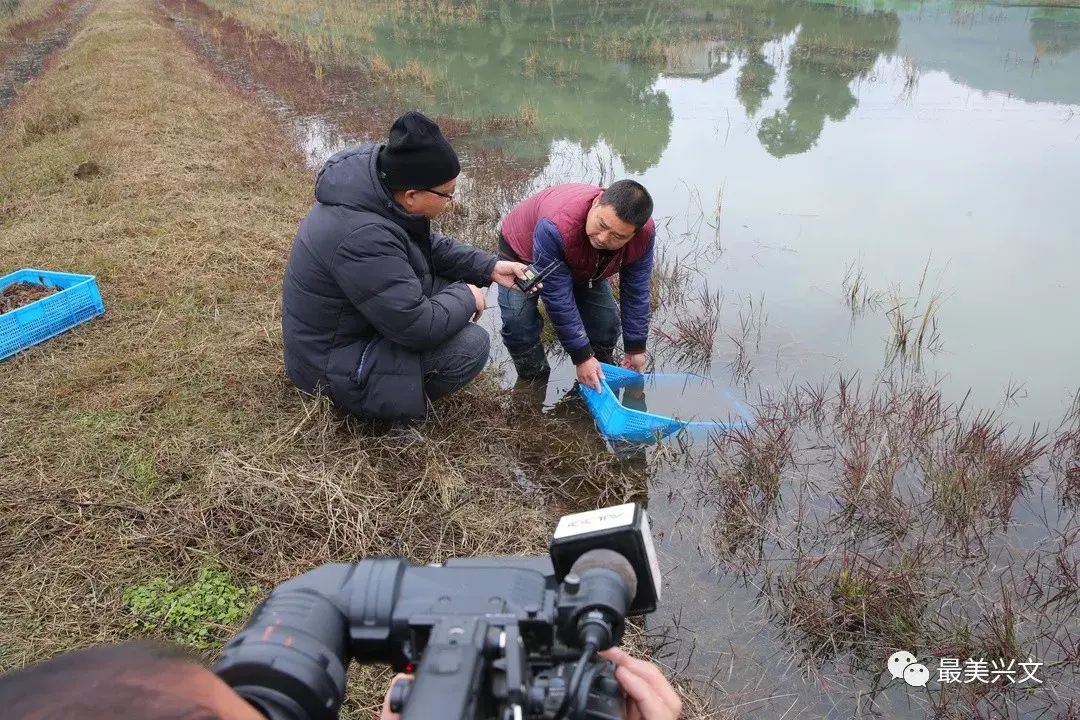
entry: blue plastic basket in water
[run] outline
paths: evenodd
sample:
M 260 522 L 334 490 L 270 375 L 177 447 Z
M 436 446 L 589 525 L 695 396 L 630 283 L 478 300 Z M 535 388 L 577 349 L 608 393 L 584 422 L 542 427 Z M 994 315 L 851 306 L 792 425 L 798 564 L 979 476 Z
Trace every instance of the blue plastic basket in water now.
M 681 430 L 721 433 L 734 429 L 745 429 L 755 424 L 752 413 L 726 390 L 725 394 L 731 399 L 734 406 L 745 419 L 740 421 L 686 421 L 624 407 L 613 390 L 636 382 L 640 382 L 647 377 L 685 378 L 701 376 L 685 374 L 663 374 L 647 376 L 613 365 L 601 363 L 604 375 L 601 393 L 584 385 L 578 386 L 585 402 L 594 417 L 598 429 L 607 439 L 634 442 L 647 442 L 660 439 Z
M 0 278 L 0 291 L 17 282 L 25 282 L 60 288 L 58 292 L 14 310 L 0 315 L 0 360 L 62 333 L 105 312 L 103 302 L 94 276 L 64 273 L 30 269 L 23 269 Z

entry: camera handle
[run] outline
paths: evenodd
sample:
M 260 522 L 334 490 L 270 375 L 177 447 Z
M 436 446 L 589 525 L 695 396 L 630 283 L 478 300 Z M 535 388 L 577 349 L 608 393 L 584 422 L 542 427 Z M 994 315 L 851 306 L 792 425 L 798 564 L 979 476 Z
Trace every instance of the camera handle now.
M 528 690 L 528 670 L 527 659 L 519 627 L 515 622 L 505 626 L 498 635 L 498 646 L 501 656 L 491 664 L 496 673 L 492 677 L 493 696 L 506 701 L 506 709 L 502 720 L 521 720 L 523 712 L 526 706 Z
M 484 617 L 452 617 L 439 620 L 434 626 L 413 680 L 396 685 L 390 710 L 401 713 L 402 720 L 428 720 L 433 717 L 446 717 L 468 719 L 484 716 L 488 709 L 480 706 L 486 677 L 491 677 L 491 696 L 506 707 L 502 720 L 521 720 L 525 711 L 528 692 L 527 657 L 518 625 L 512 621 L 503 626 L 493 625 Z M 493 658 L 490 664 L 490 674 L 486 666 L 488 658 Z
M 401 714 L 402 720 L 426 720 L 437 717 L 469 719 L 478 717 L 478 702 L 485 672 L 485 655 L 489 645 L 487 620 L 482 617 L 451 617 L 440 618 L 433 626 Z

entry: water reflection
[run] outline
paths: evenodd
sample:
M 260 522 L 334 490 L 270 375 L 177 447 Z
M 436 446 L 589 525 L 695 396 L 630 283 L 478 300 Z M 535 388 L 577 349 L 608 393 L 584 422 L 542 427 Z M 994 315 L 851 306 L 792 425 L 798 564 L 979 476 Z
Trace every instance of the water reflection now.
M 1017 97 L 1064 102 L 1080 101 L 1080 85 L 1065 79 L 1080 68 L 1080 22 L 1076 12 L 1059 9 L 958 10 L 949 4 L 876 3 L 872 10 L 802 2 L 741 2 L 718 7 L 689 0 L 678 2 L 647 0 L 582 3 L 552 0 L 546 3 L 486 2 L 481 13 L 443 22 L 375 24 L 374 49 L 379 61 L 401 68 L 415 62 L 427 69 L 418 87 L 395 88 L 408 102 L 425 104 L 442 113 L 471 118 L 503 117 L 523 122 L 529 128 L 499 141 L 517 156 L 543 157 L 553 141 L 566 140 L 590 149 L 602 141 L 611 146 L 628 171 L 639 174 L 656 165 L 671 140 L 672 112 L 669 96 L 655 85 L 661 76 L 707 80 L 733 71 L 737 76 L 736 97 L 748 116 L 754 118 L 761 146 L 778 159 L 813 149 L 828 121 L 841 122 L 857 107 L 857 83 L 874 79 L 879 60 L 905 55 L 913 82 L 919 72 L 941 70 L 979 90 L 1007 91 Z M 1018 65 L 1031 66 L 1026 77 L 1015 71 Z M 779 105 L 773 112 L 757 117 L 763 107 Z M 1013 62 L 1002 62 L 1002 53 L 1012 54 Z
M 662 78 L 697 78 L 704 83 L 734 73 L 737 99 L 754 125 L 760 144 L 777 159 L 805 153 L 815 146 L 827 123 L 847 120 L 858 105 L 858 84 L 878 80 L 874 69 L 903 57 L 911 85 L 922 73 L 939 71 L 970 88 L 1034 102 L 1080 103 L 1080 8 L 1001 6 L 943 0 L 853 0 L 841 3 L 782 0 L 741 0 L 720 4 L 707 0 L 613 0 L 524 2 L 520 0 L 378 0 L 360 7 L 338 1 L 299 0 L 284 6 L 250 0 L 208 0 L 220 11 L 308 46 L 319 66 L 365 66 L 394 107 L 420 106 L 432 113 L 499 122 L 488 126 L 492 141 L 521 158 L 544 158 L 553 142 L 567 141 L 588 149 L 606 142 L 629 172 L 641 174 L 656 165 L 671 141 L 673 108 Z
M 868 73 L 879 55 L 896 49 L 899 21 L 894 13 L 862 12 L 814 4 L 738 5 L 703 14 L 676 3 L 637 2 L 593 3 L 550 2 L 545 5 L 506 3 L 490 6 L 481 19 L 463 24 L 432 26 L 405 24 L 376 26 L 375 50 L 395 67 L 418 61 L 442 79 L 439 112 L 470 117 L 514 117 L 535 110 L 535 127 L 509 142 L 517 155 L 545 154 L 553 140 L 569 140 L 589 149 L 602 139 L 612 146 L 629 172 L 640 173 L 655 165 L 668 145 L 672 114 L 667 94 L 652 89 L 659 76 L 712 78 L 730 71 L 739 58 L 747 58 L 739 72 L 739 97 L 751 116 L 773 92 L 785 93 L 788 105 L 761 122 L 760 141 L 777 157 L 807 151 L 817 139 L 827 119 L 842 120 L 857 104 L 848 84 Z M 762 48 L 795 34 L 789 57 L 767 59 Z M 779 69 L 788 73 L 787 90 L 772 88 Z M 414 91 L 412 98 L 420 100 L 424 93 Z
M 482 22 L 435 27 L 395 24 L 376 27 L 375 51 L 396 67 L 414 61 L 430 69 L 438 80 L 436 112 L 469 118 L 502 117 L 516 119 L 526 116 L 533 126 L 517 136 L 505 139 L 504 148 L 521 157 L 545 156 L 552 140 L 568 139 L 590 148 L 603 138 L 616 149 L 629 169 L 640 172 L 655 164 L 667 146 L 672 116 L 668 96 L 652 89 L 660 70 L 647 65 L 601 58 L 594 51 L 584 31 L 595 23 L 608 21 L 607 13 L 567 1 L 544 5 L 505 3 L 490 7 Z M 403 88 L 403 93 L 417 103 L 431 96 L 421 90 Z M 618 17 L 619 27 L 633 27 L 634 14 Z M 640 3 L 637 9 L 644 15 L 648 6 Z
M 1080 11 L 1070 11 L 1066 9 L 1040 8 L 1032 14 L 1030 29 L 1030 44 L 1043 55 L 1050 57 L 1067 55 L 1080 49 Z
M 920 72 L 942 71 L 955 82 L 984 93 L 998 92 L 1023 101 L 1080 105 L 1080 84 L 1076 80 L 1080 67 L 1080 8 L 994 7 L 937 2 L 925 6 L 913 3 L 896 3 L 901 23 L 899 53 L 910 59 Z
M 899 21 L 895 13 L 877 12 L 862 13 L 824 5 L 780 5 L 765 12 L 745 12 L 732 20 L 747 27 L 745 39 L 733 43 L 734 52 L 745 59 L 739 71 L 737 86 L 738 97 L 748 116 L 755 116 L 761 106 L 772 95 L 777 63 L 786 71 L 785 105 L 759 122 L 757 135 L 763 146 L 776 158 L 809 151 L 820 136 L 826 120 L 841 121 L 858 105 L 850 86 L 852 82 L 868 76 L 880 56 L 895 51 L 899 36 Z M 795 39 L 787 49 L 786 60 L 770 63 L 764 53 L 764 46 L 790 35 Z

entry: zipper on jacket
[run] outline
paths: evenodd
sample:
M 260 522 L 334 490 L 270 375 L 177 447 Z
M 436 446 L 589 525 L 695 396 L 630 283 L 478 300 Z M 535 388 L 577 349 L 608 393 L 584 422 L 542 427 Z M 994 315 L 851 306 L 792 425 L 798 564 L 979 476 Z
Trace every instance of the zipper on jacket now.
M 431 249 L 430 228 L 430 221 L 426 221 L 424 224 L 424 236 L 426 239 L 426 244 L 421 243 L 421 249 L 427 261 L 433 284 L 436 276 Z
M 363 372 L 364 364 L 366 357 L 373 344 L 374 344 L 372 340 L 369 340 L 362 353 L 357 372 L 357 380 L 361 377 Z
M 593 277 L 590 278 L 588 287 L 592 289 L 594 280 L 598 279 L 601 271 L 600 263 L 601 261 L 601 257 L 599 253 L 598 253 Z M 604 265 L 605 269 L 615 257 L 614 253 L 608 260 L 608 263 Z

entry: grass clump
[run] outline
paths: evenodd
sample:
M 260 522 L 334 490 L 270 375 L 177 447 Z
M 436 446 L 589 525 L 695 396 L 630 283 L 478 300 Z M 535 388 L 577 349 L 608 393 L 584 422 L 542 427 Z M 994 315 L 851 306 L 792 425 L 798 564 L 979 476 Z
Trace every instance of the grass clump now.
M 28 145 L 47 136 L 58 134 L 76 127 L 82 119 L 80 112 L 66 104 L 49 102 L 40 107 L 36 108 L 23 119 L 22 128 L 24 143 Z
M 953 532 L 971 525 L 977 516 L 997 516 L 1003 523 L 1008 521 L 1015 501 L 1029 482 L 1031 466 L 1049 450 L 1045 437 L 1034 431 L 1029 437 L 1006 435 L 1006 428 L 998 424 L 992 414 L 983 414 L 968 422 L 960 422 L 950 436 L 947 444 L 932 451 L 924 467 L 933 505 L 945 520 L 946 528 Z
M 206 649 L 221 643 L 241 627 L 253 610 L 262 590 L 257 585 L 238 587 L 229 575 L 218 566 L 210 565 L 201 567 L 194 581 L 186 585 L 177 585 L 167 578 L 157 577 L 124 591 L 123 603 L 135 619 L 127 625 L 128 629 L 162 631 L 168 639 L 200 649 Z
M 938 329 L 937 316 L 943 301 L 941 291 L 933 290 L 928 298 L 922 297 L 929 265 L 929 259 L 918 285 L 915 298 L 904 297 L 897 286 L 890 291 L 888 317 L 890 329 L 886 342 L 886 361 L 889 365 L 894 362 L 909 363 L 917 370 L 922 368 L 925 352 L 932 353 L 942 348 L 941 339 Z M 850 289 L 850 300 L 858 301 L 858 286 Z M 855 282 L 862 280 L 857 275 Z
M 677 312 L 671 322 L 671 327 L 657 327 L 653 333 L 665 344 L 667 353 L 681 365 L 691 371 L 704 371 L 709 368 L 713 357 L 723 304 L 723 294 L 719 291 L 712 294 L 706 286 L 701 289 L 692 309 L 688 308 L 683 312 Z
M 925 602 L 916 585 L 918 577 L 910 563 L 888 564 L 856 555 L 844 555 L 831 564 L 824 564 L 819 560 L 805 558 L 794 564 L 790 572 L 778 582 L 777 592 L 784 609 L 783 623 L 802 640 L 799 644 L 808 659 L 820 663 L 845 650 L 884 647 L 908 648 L 917 646 Z

